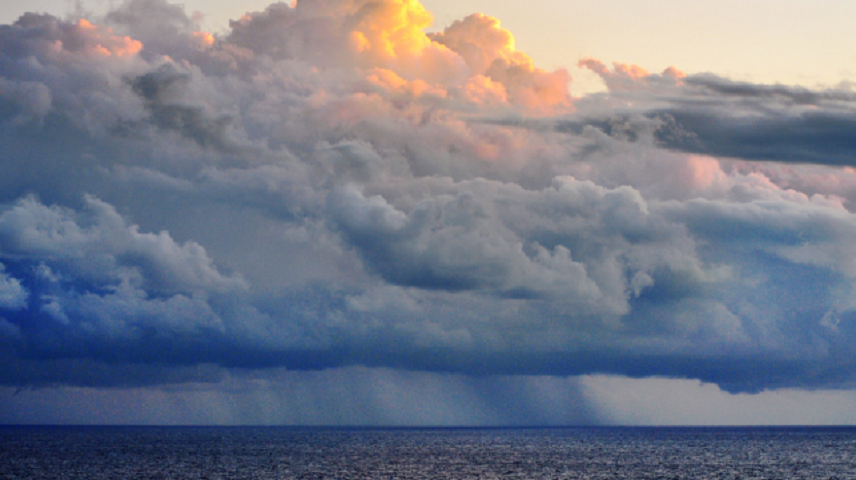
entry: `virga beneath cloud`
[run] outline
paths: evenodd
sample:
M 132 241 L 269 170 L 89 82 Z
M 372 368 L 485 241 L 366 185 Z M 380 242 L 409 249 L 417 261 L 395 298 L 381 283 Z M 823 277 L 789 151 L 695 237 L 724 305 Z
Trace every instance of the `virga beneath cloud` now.
M 856 96 L 847 88 L 822 91 L 740 83 L 708 75 L 684 75 L 674 67 L 654 75 L 639 67 L 587 59 L 580 63 L 601 75 L 610 91 L 572 99 L 566 71 L 538 69 L 496 19 L 476 13 L 430 35 L 431 14 L 415 0 L 302 0 L 243 15 L 224 36 L 200 32 L 180 7 L 157 0 L 132 0 L 101 18 L 73 22 L 30 13 L 0 30 L 0 383 L 7 385 L 154 385 L 187 381 L 217 382 L 224 370 L 309 370 L 355 366 L 464 374 L 673 376 L 713 382 L 730 391 L 849 386 L 855 377 L 856 218 L 850 211 L 856 190 L 851 126 L 856 116 Z

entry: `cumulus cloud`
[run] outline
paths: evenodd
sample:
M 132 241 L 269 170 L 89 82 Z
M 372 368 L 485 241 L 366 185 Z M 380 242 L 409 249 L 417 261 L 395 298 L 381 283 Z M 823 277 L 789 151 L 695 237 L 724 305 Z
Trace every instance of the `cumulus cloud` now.
M 849 386 L 856 375 L 853 362 L 856 262 L 849 243 L 856 231 L 850 200 L 856 198 L 856 172 L 832 166 L 849 163 L 846 130 L 852 111 L 851 93 L 741 84 L 710 76 L 685 76 L 674 68 L 653 75 L 638 66 L 582 61 L 605 80 L 610 91 L 572 101 L 566 72 L 538 68 L 496 19 L 476 13 L 430 35 L 431 14 L 415 0 L 303 0 L 245 14 L 222 36 L 203 32 L 180 8 L 160 0 L 131 0 L 103 17 L 73 22 L 31 13 L 0 29 L 0 356 L 3 385 L 132 386 L 221 381 L 233 372 L 354 368 L 405 369 L 439 375 L 660 375 L 712 381 L 728 391 Z
M 653 75 L 641 66 L 614 62 L 611 71 L 602 61 L 592 58 L 586 58 L 578 62 L 578 66 L 586 68 L 595 73 L 601 78 L 610 91 L 634 90 L 661 84 L 668 86 L 681 85 L 681 79 L 687 75 L 672 66 L 667 68 L 660 75 Z
M 476 76 L 470 83 L 490 81 L 488 85 L 500 85 L 506 97 L 517 103 L 530 106 L 547 105 L 560 105 L 568 103 L 568 94 L 567 85 L 570 80 L 565 70 L 548 72 L 534 66 L 530 57 L 524 53 L 516 50 L 514 37 L 508 30 L 501 28 L 499 20 L 482 14 L 474 14 L 455 22 L 443 31 L 429 36 L 433 41 L 446 46 L 463 58 L 470 70 L 470 74 Z
M 6 310 L 15 310 L 20 309 L 26 306 L 27 300 L 29 293 L 21 284 L 18 279 L 10 277 L 4 273 L 5 267 L 0 270 L 0 307 Z

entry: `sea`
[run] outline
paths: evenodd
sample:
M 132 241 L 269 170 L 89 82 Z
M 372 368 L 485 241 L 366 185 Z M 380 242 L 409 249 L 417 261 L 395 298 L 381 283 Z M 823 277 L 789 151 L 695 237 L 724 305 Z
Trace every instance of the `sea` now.
M 0 479 L 445 479 L 856 479 L 856 427 L 693 428 L 584 427 L 576 428 L 297 428 L 273 427 L 19 427 L 0 427 Z

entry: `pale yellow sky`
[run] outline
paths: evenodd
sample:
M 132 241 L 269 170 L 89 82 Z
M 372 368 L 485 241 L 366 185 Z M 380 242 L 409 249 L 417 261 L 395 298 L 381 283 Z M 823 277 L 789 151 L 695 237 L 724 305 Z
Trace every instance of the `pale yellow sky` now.
M 531 0 L 527 2 L 495 0 L 423 0 L 423 5 L 435 14 L 435 28 L 439 29 L 471 13 L 480 12 L 497 17 L 516 37 L 518 49 L 530 54 L 542 68 L 567 67 L 573 78 L 571 90 L 576 95 L 601 88 L 600 82 L 594 75 L 575 68 L 579 59 L 592 56 L 609 64 L 614 61 L 639 65 L 654 73 L 672 65 L 688 73 L 710 72 L 737 80 L 757 82 L 831 86 L 844 81 L 856 81 L 856 2 L 849 0 L 607 0 Z M 204 27 L 214 31 L 225 29 L 229 20 L 247 11 L 261 10 L 271 2 L 267 0 L 183 0 L 187 12 L 202 11 L 206 16 Z M 62 15 L 74 10 L 76 3 L 97 12 L 122 2 L 117 0 L 31 0 L 27 2 L 0 0 L 0 23 L 10 23 L 27 9 Z

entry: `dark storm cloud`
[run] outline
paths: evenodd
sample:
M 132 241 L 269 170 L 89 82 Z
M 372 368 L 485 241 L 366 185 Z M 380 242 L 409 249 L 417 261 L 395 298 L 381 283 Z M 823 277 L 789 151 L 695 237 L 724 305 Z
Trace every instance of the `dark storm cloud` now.
M 856 93 L 845 89 L 811 90 L 807 88 L 783 85 L 763 85 L 734 81 L 709 74 L 691 76 L 682 80 L 685 84 L 703 89 L 709 92 L 735 98 L 739 98 L 748 101 L 755 99 L 774 99 L 785 104 L 804 105 L 833 105 L 840 102 L 849 103 L 856 101 Z
M 623 113 L 608 111 L 601 119 L 561 122 L 559 129 L 579 132 L 587 124 L 617 138 L 636 140 L 639 134 L 655 126 L 654 138 L 664 147 L 686 152 L 742 159 L 841 166 L 856 166 L 856 144 L 852 134 L 856 121 L 856 93 L 846 87 L 818 90 L 780 85 L 760 85 L 729 80 L 709 74 L 697 75 L 683 78 L 676 84 L 666 76 L 655 75 L 636 77 L 622 76 L 620 71 L 612 72 L 607 70 L 599 72 L 612 87 L 614 98 L 636 105 Z M 635 117 L 651 120 L 631 127 L 626 119 Z M 616 78 L 623 81 L 616 85 Z
M 833 112 L 803 113 L 796 115 L 771 115 L 760 117 L 733 117 L 684 109 L 664 111 L 668 123 L 655 134 L 664 147 L 690 152 L 745 159 L 842 166 L 856 166 L 856 140 L 852 134 L 856 128 L 856 115 Z M 659 114 L 654 118 L 664 118 Z
M 156 0 L 135 0 L 98 21 L 73 23 L 32 14 L 0 29 L 0 350 L 2 385 L 130 386 L 224 381 L 233 373 L 368 367 L 472 376 L 605 374 L 689 377 L 717 383 L 730 391 L 847 386 L 856 378 L 853 357 L 856 218 L 846 210 L 846 198 L 856 198 L 856 181 L 848 171 L 820 165 L 848 165 L 851 97 L 848 93 L 736 84 L 712 77 L 683 77 L 673 69 L 653 77 L 626 65 L 609 83 L 615 91 L 570 103 L 564 73 L 538 70 L 491 17 L 473 16 L 430 38 L 401 18 L 425 19 L 420 5 L 390 0 L 367 9 L 365 0 L 303 1 L 297 9 L 281 4 L 244 16 L 225 37 L 205 34 L 176 7 Z M 702 154 L 819 164 L 811 167 L 743 162 L 732 166 Z M 393 30 L 402 44 L 381 48 Z M 605 77 L 615 73 L 590 62 Z

